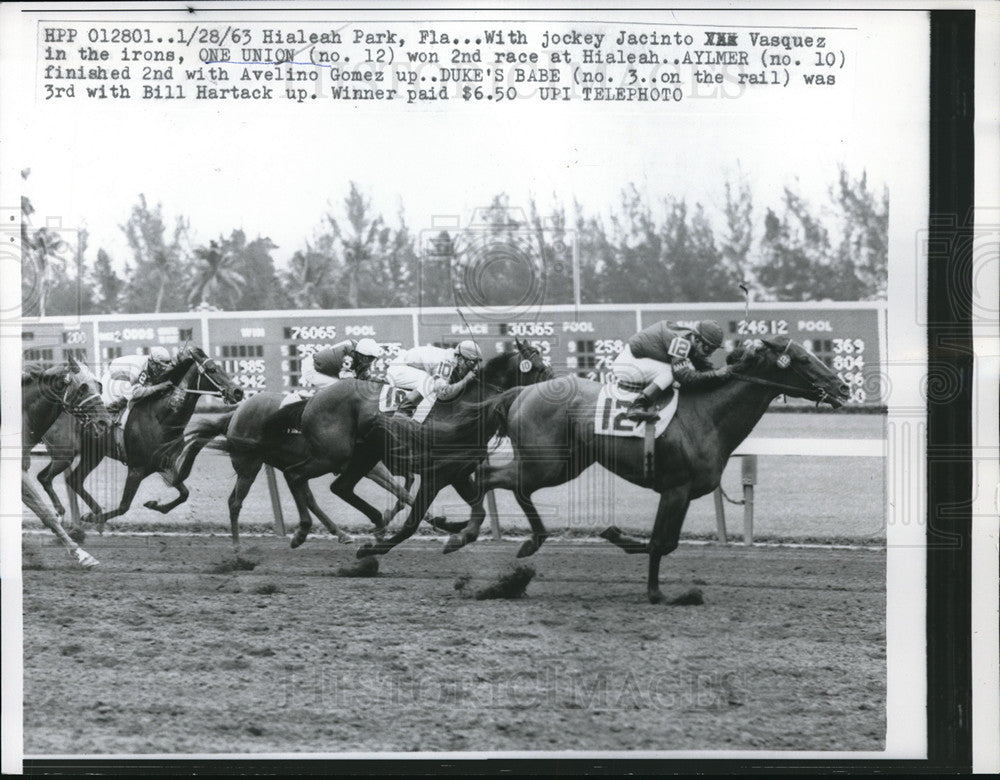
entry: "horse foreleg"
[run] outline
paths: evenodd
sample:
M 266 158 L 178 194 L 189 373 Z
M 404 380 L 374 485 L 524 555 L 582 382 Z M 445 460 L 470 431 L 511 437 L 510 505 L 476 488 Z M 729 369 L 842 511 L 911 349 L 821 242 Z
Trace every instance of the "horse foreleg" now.
M 95 515 L 89 514 L 80 519 L 82 523 L 93 523 L 97 525 L 99 533 L 103 531 L 103 527 L 107 520 L 124 514 L 130 507 L 140 484 L 147 474 L 144 469 L 137 467 L 129 467 L 120 503 L 117 508 L 99 513 Z
M 299 517 L 299 522 L 290 544 L 291 548 L 296 548 L 305 542 L 312 527 L 312 518 L 309 512 L 308 505 L 305 495 L 309 491 L 307 478 L 293 476 L 286 472 L 284 474 L 287 485 L 295 502 Z
M 358 549 L 356 557 L 361 558 L 373 555 L 382 555 L 410 537 L 417 529 L 421 520 L 439 491 L 436 480 L 429 475 L 421 480 L 421 485 L 414 499 L 414 503 L 409 515 L 400 530 L 389 539 L 379 541 L 375 544 L 367 544 Z
M 27 474 L 22 472 L 22 500 L 42 522 L 48 528 L 55 534 L 73 557 L 85 568 L 90 568 L 98 565 L 99 561 L 84 550 L 72 540 L 59 522 L 58 518 L 45 506 L 43 501 L 29 481 Z
M 598 535 L 620 548 L 628 554 L 644 554 L 649 552 L 649 541 L 629 536 L 625 534 L 616 526 L 610 526 Z
M 481 482 L 473 481 L 470 475 L 451 483 L 456 491 L 472 508 L 469 521 L 455 530 L 450 537 L 444 548 L 444 553 L 450 553 L 475 541 L 478 537 L 480 528 L 486 513 L 483 503 L 484 491 L 480 488 Z M 431 524 L 437 528 L 452 529 L 452 525 L 439 523 L 432 519 Z
M 690 502 L 688 486 L 668 489 L 662 493 L 658 507 L 652 537 L 648 545 L 649 555 L 649 564 L 647 586 L 647 593 L 650 603 L 659 604 L 666 600 L 659 587 L 659 568 L 661 558 L 678 548 L 680 531 Z
M 103 511 L 102 507 L 89 493 L 85 488 L 84 483 L 86 478 L 96 467 L 97 461 L 90 457 L 84 451 L 77 466 L 66 474 L 65 478 L 70 498 L 70 504 L 73 521 L 73 527 L 82 529 L 82 519 L 79 512 L 79 507 L 76 497 L 82 498 L 88 507 L 91 513 L 96 514 Z
M 183 482 L 178 481 L 170 484 L 178 490 L 178 496 L 174 499 L 166 504 L 162 504 L 155 500 L 151 500 L 144 502 L 144 506 L 149 509 L 165 514 L 169 512 L 187 500 L 189 496 L 189 491 L 186 487 Z
M 360 479 L 371 472 L 375 465 L 370 458 L 358 453 L 347 468 L 330 486 L 331 491 L 349 504 L 363 513 L 375 527 L 377 537 L 386 528 L 386 521 L 383 515 L 378 510 L 355 493 L 354 489 Z M 402 489 L 390 480 L 391 484 L 398 490 Z
M 345 544 L 353 543 L 354 539 L 350 534 L 337 526 L 331 518 L 320 509 L 310 488 L 306 485 L 304 493 L 308 510 L 317 517 L 331 533 L 335 535 L 340 543 Z
M 48 464 L 38 473 L 36 478 L 51 501 L 57 515 L 61 517 L 66 514 L 66 510 L 52 487 L 52 483 L 55 477 L 63 472 L 72 464 L 72 460 L 58 459 L 53 457 Z
M 412 499 L 409 493 L 413 480 L 412 476 L 407 477 L 407 482 L 404 487 L 400 487 L 387 467 L 380 460 L 369 472 L 366 476 L 385 490 L 393 494 L 397 500 L 395 506 L 386 510 L 382 515 L 382 525 L 386 527 L 396 515 L 408 506 L 412 506 Z

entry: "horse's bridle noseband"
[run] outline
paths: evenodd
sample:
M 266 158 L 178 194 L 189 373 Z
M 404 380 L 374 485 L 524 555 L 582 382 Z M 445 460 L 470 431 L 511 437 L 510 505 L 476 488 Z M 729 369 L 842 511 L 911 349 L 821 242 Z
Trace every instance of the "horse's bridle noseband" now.
M 779 356 L 779 361 L 783 356 L 788 358 L 788 363 L 781 368 L 790 368 L 797 376 L 809 382 L 808 392 L 812 395 L 819 396 L 815 398 L 817 405 L 833 398 L 827 390 L 798 371 L 795 367 L 796 362 L 788 353 L 792 342 L 790 340 Z M 799 394 L 803 392 L 804 388 L 781 383 L 736 372 L 730 372 L 729 376 L 742 381 L 772 388 L 788 394 Z M 769 349 L 774 349 L 766 344 L 762 345 Z

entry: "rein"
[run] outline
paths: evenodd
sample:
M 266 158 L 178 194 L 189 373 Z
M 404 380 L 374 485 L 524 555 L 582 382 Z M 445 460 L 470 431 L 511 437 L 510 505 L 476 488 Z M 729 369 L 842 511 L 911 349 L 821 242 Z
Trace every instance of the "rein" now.
M 794 393 L 801 393 L 804 388 L 780 383 L 745 374 L 734 372 L 730 372 L 729 377 L 757 385 L 773 388 L 789 394 Z

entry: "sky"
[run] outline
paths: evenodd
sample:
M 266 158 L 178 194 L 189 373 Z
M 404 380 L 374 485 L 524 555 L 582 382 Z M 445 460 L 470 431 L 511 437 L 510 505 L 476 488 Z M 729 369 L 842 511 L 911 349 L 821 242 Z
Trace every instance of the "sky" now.
M 200 244 L 236 228 L 271 238 L 279 247 L 274 254 L 280 266 L 322 227 L 326 212 L 339 216 L 351 180 L 357 183 L 391 225 L 401 205 L 412 230 L 433 229 L 435 216 L 457 216 L 464 225 L 475 208 L 487 205 L 495 194 L 506 191 L 513 206 L 524 205 L 533 194 L 543 210 L 556 199 L 569 206 L 575 197 L 587 213 L 608 215 L 617 205 L 620 191 L 632 182 L 652 205 L 669 196 L 703 203 L 711 214 L 719 214 L 724 201 L 724 182 L 744 178 L 752 187 L 759 221 L 765 207 L 778 207 L 784 185 L 794 188 L 815 204 L 825 203 L 828 188 L 836 182 L 838 163 L 856 176 L 865 170 L 876 189 L 891 182 L 895 165 L 892 134 L 884 132 L 886 81 L 870 77 L 874 73 L 902 76 L 892 39 L 913 31 L 863 14 L 865 25 L 837 32 L 851 54 L 839 88 L 831 92 L 756 91 L 727 99 L 689 99 L 682 105 L 512 102 L 488 107 L 456 100 L 425 104 L 350 104 L 327 99 L 270 106 L 188 101 L 155 105 L 30 101 L 24 116 L 23 167 L 32 169 L 23 189 L 36 208 L 35 224 L 54 217 L 66 228 L 87 227 L 91 254 L 103 246 L 121 268 L 129 252 L 120 227 L 141 192 L 150 204 L 161 203 L 168 218 L 182 215 L 190 220 L 192 241 Z M 810 22 L 843 25 L 843 18 L 812 16 Z M 591 26 L 613 33 L 615 24 Z

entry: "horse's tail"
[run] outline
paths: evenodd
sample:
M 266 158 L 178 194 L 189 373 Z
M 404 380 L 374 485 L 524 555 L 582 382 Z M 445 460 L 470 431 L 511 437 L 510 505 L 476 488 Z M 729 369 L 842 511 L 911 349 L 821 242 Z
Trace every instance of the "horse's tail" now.
M 387 436 L 387 450 L 391 458 L 411 461 L 415 470 L 432 464 L 437 466 L 445 462 L 462 461 L 474 456 L 493 439 L 496 443 L 507 434 L 507 418 L 510 407 L 522 391 L 523 387 L 515 387 L 485 401 L 470 405 L 455 416 L 452 420 L 438 422 L 430 421 L 420 426 L 407 418 L 380 416 L 374 426 Z
M 185 433 L 185 438 L 193 438 L 211 440 L 217 436 L 225 434 L 236 411 L 234 410 L 219 414 L 204 417 L 189 425 Z

